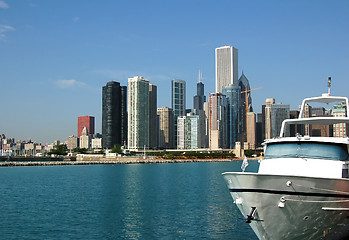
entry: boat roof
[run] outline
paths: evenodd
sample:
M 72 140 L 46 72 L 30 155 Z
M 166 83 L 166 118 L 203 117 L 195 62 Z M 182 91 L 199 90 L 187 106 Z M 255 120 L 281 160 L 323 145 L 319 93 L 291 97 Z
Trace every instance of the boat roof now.
M 349 145 L 349 138 L 328 137 L 317 137 L 303 136 L 299 136 L 297 137 L 286 137 L 269 139 L 265 140 L 265 141 L 263 144 L 269 145 L 267 144 L 274 143 L 295 142 L 312 142 L 327 143 L 344 144 Z
M 298 119 L 288 119 L 284 120 L 282 124 L 280 133 L 279 137 L 283 137 L 285 132 L 286 128 L 287 125 L 304 124 L 311 124 L 326 125 L 344 123 L 349 124 L 348 109 L 349 104 L 348 103 L 348 97 L 331 96 L 328 94 L 322 94 L 322 96 L 318 97 L 313 97 L 304 99 L 302 103 L 301 110 Z M 345 112 L 344 117 L 335 117 L 331 116 L 325 117 L 315 117 L 307 118 L 303 117 L 305 109 L 306 104 L 311 103 L 323 103 L 328 104 L 335 102 L 345 102 Z
M 347 97 L 331 96 L 327 94 L 323 94 L 323 95 L 319 97 L 315 97 L 307 98 L 303 100 L 303 104 L 305 102 L 314 102 L 325 103 L 327 104 L 333 102 L 338 102 L 347 100 Z
M 323 103 L 327 104 L 335 102 L 345 102 L 346 110 L 345 116 L 348 117 L 347 110 L 348 112 L 347 107 L 349 106 L 348 102 L 348 98 L 346 97 L 335 96 L 331 96 L 328 94 L 322 94 L 322 96 L 318 97 L 305 98 L 302 103 L 301 108 L 300 115 L 299 113 L 299 118 L 303 118 L 304 113 L 306 104 L 311 103 Z

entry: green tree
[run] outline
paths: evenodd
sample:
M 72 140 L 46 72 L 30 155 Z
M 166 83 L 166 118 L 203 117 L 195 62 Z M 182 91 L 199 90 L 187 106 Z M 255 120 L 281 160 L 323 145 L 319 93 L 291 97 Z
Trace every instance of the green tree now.
M 56 146 L 55 145 L 54 149 L 49 152 L 49 154 L 63 155 L 67 155 L 67 150 L 68 152 L 67 146 L 65 144 L 61 144 Z
M 72 149 L 72 152 L 76 153 L 85 154 L 86 154 L 88 150 L 85 148 L 81 148 L 77 147 L 77 148 Z
M 121 145 L 119 144 L 115 144 L 113 148 L 111 150 L 112 153 L 116 153 L 121 154 L 122 152 Z
M 248 157 L 251 157 L 254 153 L 255 155 L 255 151 L 251 149 L 249 149 L 245 151 L 245 155 Z

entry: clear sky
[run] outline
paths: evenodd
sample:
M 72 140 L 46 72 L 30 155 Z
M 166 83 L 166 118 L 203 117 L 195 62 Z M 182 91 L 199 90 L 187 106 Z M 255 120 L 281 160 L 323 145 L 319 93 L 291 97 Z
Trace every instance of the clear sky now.
M 311 0 L 275 1 L 223 0 L 212 1 L 196 0 L 157 1 L 71 0 L 0 0 L 0 132 L 7 136 L 25 140 L 29 138 L 37 142 L 50 143 L 57 139 L 64 141 L 71 135 L 77 135 L 77 117 L 87 115 L 96 116 L 96 132 L 101 132 L 101 89 L 108 81 L 115 80 L 126 86 L 128 77 L 140 75 L 158 86 L 158 107 L 170 106 L 170 83 L 173 78 L 185 80 L 187 85 L 187 108 L 192 108 L 198 77 L 198 70 L 202 72 L 206 95 L 215 90 L 214 49 L 228 44 L 239 49 L 239 76 L 244 72 L 250 82 L 251 88 L 263 88 L 252 93 L 254 112 L 259 113 L 266 98 L 275 98 L 277 102 L 287 103 L 295 110 L 305 97 L 317 96 L 327 91 L 327 77 L 332 76 L 332 95 L 348 96 L 349 84 L 349 0 Z

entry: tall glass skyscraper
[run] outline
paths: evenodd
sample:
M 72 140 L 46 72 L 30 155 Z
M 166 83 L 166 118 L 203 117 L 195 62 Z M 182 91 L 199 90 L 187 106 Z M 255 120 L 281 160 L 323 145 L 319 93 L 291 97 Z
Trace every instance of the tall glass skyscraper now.
M 126 92 L 126 86 L 120 86 L 120 82 L 111 81 L 106 84 L 102 89 L 102 140 L 103 148 L 112 148 L 116 144 L 124 145 L 126 141 L 127 123 L 126 101 L 127 97 Z
M 241 129 L 240 132 L 242 133 L 241 140 L 241 141 L 246 142 L 247 138 L 246 132 L 247 133 L 248 132 L 246 122 L 247 124 L 247 113 L 252 112 L 253 112 L 252 101 L 249 81 L 242 71 L 242 74 L 239 79 L 238 84 L 240 88 L 241 94 L 240 104 L 241 112 L 239 120 Z
M 125 86 L 120 86 L 121 102 L 121 127 L 120 131 L 121 139 L 121 145 L 125 146 L 127 145 L 127 141 L 128 133 L 127 134 L 128 128 L 128 122 L 127 117 L 128 119 L 127 112 L 127 87 Z
M 227 131 L 228 147 L 232 149 L 233 148 L 235 147 L 235 143 L 237 142 L 241 142 L 241 138 L 242 126 L 240 119 L 241 119 L 241 100 L 240 102 L 241 97 L 240 96 L 241 90 L 240 86 L 238 86 L 230 85 L 230 86 L 223 88 L 223 94 L 226 96 L 228 104 L 227 119 L 227 124 L 228 128 Z
M 238 83 L 238 49 L 235 48 L 231 46 L 224 46 L 215 49 L 215 68 L 216 88 L 216 92 L 222 93 L 222 89 L 232 84 L 235 85 Z
M 282 123 L 285 119 L 289 119 L 290 117 L 290 105 L 288 104 L 276 103 L 278 104 L 272 104 L 271 107 L 271 118 L 272 124 L 271 122 L 272 133 L 272 137 L 277 137 L 280 135 L 280 131 Z M 289 136 L 289 128 L 287 128 L 284 135 Z
M 177 146 L 177 118 L 180 116 L 185 116 L 186 112 L 186 83 L 184 80 L 174 79 L 171 83 L 171 108 L 173 109 L 174 113 L 174 121 L 175 125 L 174 127 L 175 135 L 174 133 L 175 141 L 175 146 Z
M 149 83 L 149 148 L 154 149 L 158 147 L 159 143 L 159 122 L 157 112 L 157 86 L 153 84 Z
M 199 80 L 197 84 L 197 94 L 198 95 L 194 96 L 193 103 L 194 109 L 198 110 L 196 111 L 198 112 L 199 110 L 203 110 L 203 105 L 206 100 L 206 98 L 204 94 L 204 84 L 202 82 L 202 77 L 200 71 L 199 74 Z
M 265 137 L 266 139 L 270 139 L 275 137 L 279 137 L 281 127 L 283 120 L 291 118 L 290 117 L 290 105 L 288 104 L 275 103 L 275 99 L 271 98 L 267 98 L 269 99 L 266 99 L 265 114 Z M 289 136 L 289 128 L 286 128 L 285 136 Z

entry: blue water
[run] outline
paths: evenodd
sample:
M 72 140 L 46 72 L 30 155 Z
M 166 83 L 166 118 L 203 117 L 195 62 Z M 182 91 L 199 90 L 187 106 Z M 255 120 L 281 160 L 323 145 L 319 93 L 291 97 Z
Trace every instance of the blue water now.
M 241 160 L 235 162 L 200 163 L 148 164 L 70 166 L 30 167 L 18 167 L 0 168 L 0 239 L 199 239 L 257 239 L 233 203 L 221 173 L 227 171 L 240 171 Z M 250 162 L 247 170 L 255 171 L 257 162 Z

